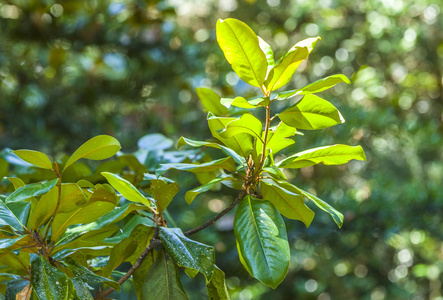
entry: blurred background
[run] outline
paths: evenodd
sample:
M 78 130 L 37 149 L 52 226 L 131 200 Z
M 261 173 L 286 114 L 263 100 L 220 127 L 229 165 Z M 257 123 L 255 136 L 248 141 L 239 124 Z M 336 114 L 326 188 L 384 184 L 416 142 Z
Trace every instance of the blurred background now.
M 224 58 L 215 38 L 215 25 L 218 18 L 236 17 L 246 23 L 275 49 L 277 59 L 299 40 L 319 35 L 321 39 L 306 63 L 302 64 L 290 84 L 290 88 L 298 88 L 327 75 L 343 73 L 351 79 L 352 85 L 341 84 L 319 95 L 339 108 L 346 120 L 342 125 L 296 137 L 296 143 L 286 154 L 333 143 L 360 145 L 366 150 L 367 162 L 353 162 L 337 167 L 314 166 L 291 173 L 291 181 L 325 199 L 345 215 L 344 227 L 339 230 L 329 215 L 314 209 L 318 213 L 309 229 L 299 221 L 286 220 L 292 258 L 288 276 L 275 291 L 251 278 L 239 263 L 232 228 L 233 214 L 227 215 L 215 226 L 194 237 L 199 241 L 215 245 L 217 264 L 227 275 L 227 282 L 233 299 L 372 299 L 425 299 L 442 300 L 443 258 L 443 114 L 443 0 L 373 0 L 365 1 L 333 0 L 132 0 L 106 1 L 0 0 L 0 147 L 36 149 L 54 155 L 71 152 L 94 135 L 109 134 L 119 138 L 125 152 L 136 151 L 138 139 L 147 134 L 160 132 L 175 141 L 183 135 L 193 139 L 210 139 L 205 116 L 194 89 L 200 86 L 212 87 L 226 98 L 236 95 L 255 96 L 258 91 L 249 87 L 238 78 Z M 197 180 L 191 178 L 181 185 L 182 194 L 176 198 L 170 210 L 178 225 L 185 229 L 193 227 L 226 207 L 235 195 L 224 189 L 199 196 L 189 208 L 182 196 L 186 190 L 197 186 Z M 182 280 L 190 299 L 206 299 L 204 281 L 190 280 L 183 276 Z M 120 299 L 132 299 L 131 283 L 127 283 Z

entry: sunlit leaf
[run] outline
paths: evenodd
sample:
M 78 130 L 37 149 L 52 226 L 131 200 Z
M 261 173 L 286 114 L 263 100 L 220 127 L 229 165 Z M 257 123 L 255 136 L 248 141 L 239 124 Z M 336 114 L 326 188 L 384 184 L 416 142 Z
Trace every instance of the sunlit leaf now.
M 6 200 L 6 202 L 11 202 L 24 200 L 33 197 L 42 195 L 50 191 L 55 185 L 57 183 L 57 179 L 55 179 L 44 183 L 40 183 L 28 184 L 24 186 L 17 189 L 17 190 L 10 194 Z
M 24 187 L 25 185 L 25 184 L 20 178 L 16 177 L 5 177 L 5 179 L 9 180 L 13 185 L 15 190 L 16 190 L 21 187 Z
M 148 207 L 152 207 L 150 203 L 146 198 L 146 197 L 141 194 L 139 190 L 126 180 L 115 174 L 107 172 L 101 172 L 101 173 L 113 187 L 127 199 L 133 202 L 141 203 Z
M 196 88 L 196 91 L 199 98 L 206 112 L 211 112 L 216 115 L 219 116 L 224 115 L 229 113 L 229 110 L 220 103 L 220 96 L 209 88 Z
M 25 161 L 31 164 L 40 168 L 48 169 L 52 170 L 52 163 L 48 156 L 44 153 L 38 151 L 30 150 L 16 150 L 12 152 Z
M 184 171 L 188 171 L 198 173 L 204 173 L 209 171 L 216 170 L 222 168 L 228 171 L 233 172 L 236 170 L 234 160 L 230 157 L 199 164 L 191 164 L 185 163 L 173 164 L 161 164 L 159 168 L 156 171 L 156 175 L 159 176 L 171 169 L 175 169 Z
M 261 139 L 261 134 L 263 126 L 261 122 L 257 118 L 250 114 L 243 114 L 240 118 L 233 120 L 226 125 L 224 129 L 220 130 L 219 134 L 223 138 L 229 138 L 236 135 L 244 133 L 250 135 L 254 138 Z
M 270 102 L 269 97 L 259 97 L 251 99 L 246 99 L 243 97 L 239 96 L 235 98 L 221 98 L 220 103 L 224 106 L 228 108 L 232 106 L 249 109 L 254 109 L 260 106 L 264 107 L 268 105 Z
M 267 76 L 269 72 L 275 65 L 274 53 L 270 45 L 260 37 L 258 35 L 259 42 L 259 46 L 265 55 L 267 60 Z

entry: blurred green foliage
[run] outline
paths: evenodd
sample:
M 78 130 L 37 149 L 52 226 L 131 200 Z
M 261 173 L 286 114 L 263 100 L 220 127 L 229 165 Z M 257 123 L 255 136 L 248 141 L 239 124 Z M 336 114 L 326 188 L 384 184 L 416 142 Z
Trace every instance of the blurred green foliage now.
M 300 39 L 318 35 L 322 37 L 306 64 L 301 65 L 291 83 L 295 89 L 326 75 L 343 73 L 354 81 L 350 86 L 340 85 L 322 95 L 340 109 L 347 122 L 319 133 L 307 132 L 304 137 L 297 137 L 293 151 L 329 144 L 333 142 L 363 145 L 368 162 L 352 162 L 342 167 L 310 167 L 289 175 L 295 183 L 309 188 L 346 215 L 342 230 L 335 229 L 328 215 L 319 213 L 309 229 L 299 222 L 286 220 L 291 246 L 292 260 L 289 275 L 275 292 L 249 277 L 239 264 L 231 231 L 233 215 L 227 215 L 211 229 L 198 234 L 198 240 L 216 245 L 218 265 L 225 271 L 233 299 L 361 299 L 442 299 L 443 263 L 443 163 L 442 116 L 443 84 L 443 0 L 377 0 L 361 1 L 331 0 L 309 1 L 305 0 L 143 1 L 60 1 L 8 0 L 0 3 L 0 147 L 37 149 L 57 155 L 76 148 L 81 142 L 94 135 L 104 133 L 115 135 L 126 149 L 135 150 L 138 139 L 146 133 L 160 132 L 174 139 L 182 134 L 195 139 L 208 137 L 207 127 L 194 90 L 198 86 L 208 86 L 219 90 L 223 96 L 252 93 L 230 68 L 215 40 L 215 23 L 218 18 L 235 17 L 245 22 L 275 49 L 277 58 Z M 191 228 L 225 207 L 232 199 L 217 191 L 211 195 L 198 197 L 188 210 L 185 201 L 176 200 L 170 209 L 180 228 Z M 203 297 L 205 287 L 182 279 L 191 299 Z M 198 184 L 189 177 L 189 186 L 181 186 L 181 193 Z M 121 299 L 129 299 L 129 295 L 124 291 Z

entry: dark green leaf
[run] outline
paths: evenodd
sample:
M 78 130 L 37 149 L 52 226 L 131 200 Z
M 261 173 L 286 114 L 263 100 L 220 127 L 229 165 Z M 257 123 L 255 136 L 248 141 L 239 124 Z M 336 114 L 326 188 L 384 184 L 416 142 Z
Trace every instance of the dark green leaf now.
M 21 224 L 25 225 L 26 224 L 27 224 L 29 213 L 31 209 L 31 202 L 25 201 L 14 201 L 16 202 L 11 202 L 6 204 L 6 205 L 17 218 Z
M 134 287 L 137 297 L 137 299 L 143 299 L 142 295 L 143 291 L 144 282 L 147 274 L 156 258 L 159 254 L 159 252 L 155 250 L 154 250 L 144 259 L 141 265 L 137 268 L 133 274 L 133 283 Z
M 222 168 L 228 171 L 233 172 L 236 170 L 234 160 L 230 157 L 199 164 L 177 163 L 178 164 L 173 163 L 169 164 L 161 164 L 159 168 L 156 171 L 156 175 L 159 176 L 171 169 L 175 169 L 184 171 L 188 171 L 198 173 L 203 173 Z
M 211 279 L 215 261 L 215 251 L 213 247 L 205 245 L 187 238 L 179 228 L 170 228 L 160 227 L 159 235 L 167 252 L 174 260 L 180 266 L 193 269 L 199 271 L 205 276 L 207 281 Z
M 17 217 L 3 202 L 4 201 L 0 201 L 0 226 L 4 225 L 8 225 L 10 226 L 14 229 L 18 231 L 22 231 L 23 230 L 23 226 L 22 224 Z
M 234 221 L 234 230 L 238 244 L 238 248 L 242 263 L 248 271 L 253 276 L 265 284 L 275 289 L 285 277 L 288 270 L 290 258 L 288 242 L 284 223 L 277 209 L 273 206 L 271 202 L 264 200 L 259 200 L 246 196 L 240 203 L 237 209 Z
M 332 104 L 325 100 L 314 95 L 308 94 L 299 102 L 295 105 L 287 109 L 278 115 L 281 120 L 288 125 L 300 129 L 311 130 L 327 128 L 345 122 L 339 111 Z
M 206 285 L 208 294 L 208 298 L 211 300 L 229 300 L 230 296 L 226 285 L 224 272 L 221 270 L 216 266 L 214 266 L 213 275 L 211 279 Z
M 19 278 L 21 279 L 14 279 L 8 282 L 8 283 L 5 295 L 5 299 L 8 300 L 17 300 L 16 295 L 21 292 L 24 288 L 28 286 L 29 282 L 30 281 L 26 280 Z
M 57 179 L 55 179 L 44 183 L 40 183 L 28 184 L 22 187 L 20 187 L 9 196 L 6 200 L 6 202 L 11 202 L 24 200 L 33 197 L 42 195 L 48 192 L 56 185 L 57 181 Z
M 84 282 L 79 279 L 73 278 L 71 278 L 72 281 L 74 285 L 75 291 L 76 289 L 77 296 L 76 300 L 94 300 L 93 296 L 92 296 L 91 292 L 88 288 Z
M 205 111 L 210 112 L 218 116 L 224 115 L 229 113 L 229 110 L 227 108 L 220 104 L 220 96 L 209 88 L 197 88 L 196 91 L 199 98 L 205 110 Z

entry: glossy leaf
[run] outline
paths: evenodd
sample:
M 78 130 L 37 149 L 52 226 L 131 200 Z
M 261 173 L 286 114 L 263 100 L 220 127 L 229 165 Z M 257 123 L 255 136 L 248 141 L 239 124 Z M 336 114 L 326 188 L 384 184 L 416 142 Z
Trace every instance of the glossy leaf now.
M 330 214 L 334 221 L 338 226 L 340 228 L 342 227 L 343 223 L 343 215 L 329 204 L 316 196 L 295 186 L 288 182 L 277 181 L 277 182 L 279 186 L 288 190 L 295 193 L 303 195 L 305 198 L 311 201 L 318 207 L 324 211 Z
M 108 158 L 116 154 L 122 147 L 116 138 L 106 135 L 100 135 L 90 139 L 79 147 L 71 156 L 66 163 L 64 167 L 63 171 L 78 160 L 83 158 L 87 159 L 96 160 L 103 160 Z
M 333 87 L 337 84 L 342 82 L 350 84 L 349 79 L 344 75 L 340 74 L 336 74 L 316 81 L 300 89 L 278 93 L 275 99 L 280 100 L 285 100 L 298 95 L 304 95 L 309 94 L 318 93 Z
M 274 53 L 270 45 L 260 37 L 258 35 L 259 42 L 259 46 L 265 55 L 267 60 L 267 76 L 269 72 L 275 65 Z
M 229 113 L 229 110 L 220 103 L 220 96 L 209 88 L 196 88 L 196 91 L 199 98 L 206 112 L 211 112 L 216 115 L 218 116 L 225 115 Z
M 149 270 L 144 280 L 142 294 L 140 299 L 143 300 L 159 299 L 178 300 L 187 300 L 188 298 L 181 284 L 179 274 L 179 270 L 171 258 L 167 258 L 161 251 Z
M 230 296 L 226 285 L 225 278 L 225 273 L 216 266 L 214 266 L 213 275 L 211 279 L 206 285 L 208 294 L 208 298 L 211 300 L 229 300 Z
M 9 196 L 6 200 L 6 202 L 11 202 L 24 200 L 33 197 L 42 195 L 50 191 L 55 185 L 57 181 L 57 179 L 55 179 L 44 183 L 40 183 L 28 184 L 24 186 L 19 188 L 15 191 L 9 195 Z
M 51 265 L 43 256 L 39 256 L 31 265 L 31 284 L 38 299 L 43 300 L 73 300 L 76 295 L 73 283 L 68 276 L 59 269 Z
M 26 237 L 24 234 L 23 236 L 21 236 L 13 238 L 6 238 L 0 239 L 0 249 L 3 249 L 8 248 L 12 246 L 22 239 Z
M 44 153 L 38 151 L 30 150 L 17 150 L 13 151 L 13 153 L 25 161 L 37 167 L 51 170 L 53 168 L 52 163 L 48 156 Z
M 219 132 L 220 136 L 224 138 L 229 138 L 236 135 L 244 133 L 250 135 L 254 138 L 261 139 L 261 134 L 263 127 L 262 123 L 254 116 L 250 114 L 243 114 L 241 117 L 230 122 Z
M 304 223 L 306 227 L 309 227 L 314 217 L 314 213 L 311 209 L 306 206 L 304 202 L 303 197 L 300 193 L 295 193 L 278 186 L 274 182 L 270 180 L 266 180 L 261 182 L 260 186 L 260 190 L 262 195 L 264 199 L 269 200 L 278 210 L 281 214 L 290 219 L 300 220 Z
M 236 170 L 234 160 L 230 157 L 199 164 L 193 164 L 183 163 L 173 164 L 175 163 L 169 164 L 161 164 L 159 168 L 156 171 L 156 175 L 159 176 L 171 169 L 175 169 L 184 171 L 188 171 L 196 173 L 203 173 L 222 168 L 228 171 L 233 172 Z
M 278 117 L 287 125 L 300 129 L 311 130 L 327 128 L 345 122 L 339 111 L 329 102 L 315 95 L 306 95 L 302 100 L 295 105 L 278 114 Z
M 314 38 L 309 38 L 302 41 L 293 46 L 283 57 L 278 60 L 274 67 L 270 70 L 267 78 L 264 84 L 269 91 L 275 90 L 287 84 L 291 80 L 292 76 L 302 61 L 307 58 L 315 45 L 319 37 Z
M 111 287 L 120 292 L 120 285 L 113 280 L 102 276 L 97 275 L 93 272 L 87 268 L 83 266 L 73 259 L 69 257 L 65 259 L 64 258 L 63 263 L 73 272 L 76 279 L 88 284 L 103 283 Z
M 25 289 L 29 285 L 29 281 L 21 278 L 18 279 L 14 279 L 9 281 L 7 287 L 4 300 L 5 299 L 10 300 L 17 300 L 17 294 L 18 294 Z
M 153 196 L 156 201 L 156 205 L 159 212 L 164 211 L 168 206 L 172 200 L 174 196 L 178 193 L 179 189 L 177 183 L 168 183 L 160 179 L 154 179 L 150 180 L 150 184 L 151 183 L 148 190 Z
M 141 203 L 148 207 L 152 207 L 150 203 L 146 198 L 146 197 L 141 194 L 139 190 L 126 180 L 115 174 L 107 172 L 100 172 L 114 188 L 127 199 L 133 202 Z
M 270 150 L 274 155 L 281 150 L 295 143 L 290 137 L 295 135 L 297 133 L 297 129 L 286 124 L 281 121 L 277 126 L 272 128 L 268 131 L 268 135 L 266 148 Z M 256 140 L 256 144 L 255 146 L 257 158 L 261 153 L 262 155 L 263 144 L 261 140 Z
M 278 163 L 278 167 L 291 168 L 301 168 L 314 165 L 321 163 L 325 165 L 339 165 L 344 164 L 354 159 L 357 160 L 367 160 L 363 150 L 360 146 L 351 146 L 338 144 L 336 145 L 324 146 L 303 151 L 290 156 Z
M 285 277 L 288 270 L 290 258 L 289 249 L 285 225 L 277 209 L 273 206 L 271 202 L 264 200 L 259 200 L 246 196 L 240 203 L 237 209 L 234 221 L 234 230 L 238 244 L 238 248 L 242 263 L 251 275 L 267 285 L 275 289 Z
M 170 228 L 160 227 L 159 236 L 167 252 L 179 266 L 193 269 L 202 273 L 205 277 L 207 282 L 211 279 L 215 261 L 215 251 L 213 247 L 202 244 L 186 237 L 179 228 Z
M 238 96 L 238 97 L 231 99 L 233 98 L 221 98 L 220 103 L 224 106 L 228 108 L 232 106 L 249 109 L 254 109 L 261 106 L 263 107 L 269 105 L 270 101 L 268 97 L 259 97 L 247 100 L 245 98 Z
M 229 18 L 224 20 L 219 19 L 216 26 L 216 34 L 218 43 L 221 49 L 222 49 L 227 60 L 231 65 L 233 69 L 244 82 L 256 87 L 261 87 L 265 79 L 267 71 L 267 60 L 265 55 L 260 48 L 258 38 L 249 26 L 238 20 Z
M 149 151 L 153 151 L 164 150 L 169 148 L 173 146 L 173 141 L 163 135 L 158 133 L 154 133 L 154 134 L 145 135 L 145 136 L 141 138 L 138 142 L 138 147 L 145 150 Z
M 4 225 L 8 225 L 10 226 L 14 229 L 18 231 L 22 231 L 23 229 L 23 225 L 19 220 L 15 214 L 2 202 L 4 201 L 0 201 L 0 226 Z
M 223 130 L 229 122 L 236 120 L 236 118 L 221 117 L 217 117 L 210 113 L 209 113 L 207 118 L 208 122 L 209 128 L 213 137 L 221 141 L 225 145 L 233 150 L 238 154 L 245 158 L 247 157 L 250 152 L 252 148 L 252 137 L 247 134 L 240 134 L 236 136 L 229 138 L 225 138 L 221 137 L 218 131 Z
M 91 292 L 88 288 L 84 282 L 79 279 L 73 278 L 71 278 L 72 281 L 77 294 L 78 300 L 94 300 L 93 296 L 92 296 Z
M 17 218 L 21 224 L 26 225 L 28 220 L 28 218 L 31 208 L 31 202 L 27 201 L 16 201 L 14 202 L 6 203 L 6 205 Z
M 219 177 L 214 179 L 203 185 L 193 189 L 186 192 L 185 197 L 186 203 L 191 204 L 195 198 L 195 197 L 201 193 L 203 193 L 210 190 L 211 189 L 218 183 L 225 180 L 236 180 L 232 177 Z
M 9 180 L 13 185 L 14 186 L 14 190 L 16 190 L 21 187 L 24 187 L 25 185 L 25 184 L 20 178 L 16 177 L 5 177 L 5 179 Z

